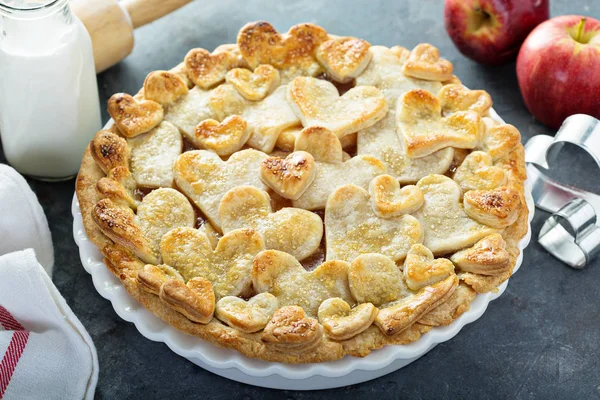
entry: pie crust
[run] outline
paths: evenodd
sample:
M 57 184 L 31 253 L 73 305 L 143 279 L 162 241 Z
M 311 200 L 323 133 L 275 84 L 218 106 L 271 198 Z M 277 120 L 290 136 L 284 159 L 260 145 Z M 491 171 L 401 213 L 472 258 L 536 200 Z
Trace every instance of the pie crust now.
M 466 89 L 452 73 L 452 65 L 430 44 L 420 44 L 410 51 L 401 47 L 373 46 L 361 39 L 331 35 L 315 24 L 298 24 L 282 35 L 267 22 L 257 21 L 242 27 L 236 44 L 223 45 L 211 52 L 193 48 L 173 70 L 151 72 L 137 95 L 113 94 L 107 105 L 114 122 L 108 129 L 98 132 L 84 154 L 75 188 L 88 238 L 102 251 L 108 269 L 118 277 L 129 294 L 160 318 L 183 332 L 254 358 L 285 363 L 329 362 L 347 355 L 363 357 L 382 346 L 412 343 L 434 326 L 448 325 L 466 311 L 477 294 L 494 290 L 511 275 L 519 253 L 518 243 L 527 231 L 528 210 L 524 199 L 525 162 L 518 129 L 490 118 L 491 98 L 485 91 Z

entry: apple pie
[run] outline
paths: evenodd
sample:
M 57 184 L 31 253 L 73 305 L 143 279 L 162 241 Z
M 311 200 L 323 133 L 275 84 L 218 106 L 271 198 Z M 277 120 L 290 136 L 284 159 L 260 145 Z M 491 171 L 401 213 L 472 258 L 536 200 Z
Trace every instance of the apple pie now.
M 483 90 L 468 90 L 453 73 L 453 66 L 429 43 L 413 48 L 373 46 L 365 40 L 328 34 L 323 28 L 309 23 L 294 26 L 282 34 L 266 21 L 248 23 L 239 32 L 236 44 L 221 45 L 212 52 L 199 48 L 190 50 L 181 64 L 171 70 L 150 72 L 138 94 L 117 93 L 108 100 L 111 125 L 95 135 L 84 155 L 76 189 L 87 234 L 104 254 L 106 266 L 118 277 L 129 294 L 164 321 L 186 333 L 254 358 L 285 363 L 313 363 L 338 359 L 346 355 L 362 357 L 380 347 L 414 342 L 433 327 L 450 324 L 466 311 L 477 294 L 494 290 L 511 275 L 519 253 L 518 243 L 526 232 L 528 211 L 524 197 L 525 165 L 519 130 L 490 117 L 491 97 Z

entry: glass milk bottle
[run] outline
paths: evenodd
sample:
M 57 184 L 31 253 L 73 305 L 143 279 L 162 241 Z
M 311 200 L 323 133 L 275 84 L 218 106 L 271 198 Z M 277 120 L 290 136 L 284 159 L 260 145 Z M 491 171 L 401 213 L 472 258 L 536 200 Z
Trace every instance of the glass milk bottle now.
M 100 109 L 91 40 L 84 26 L 71 11 L 67 0 L 0 0 L 0 135 L 5 156 L 9 163 L 21 173 L 43 180 L 63 180 L 74 176 L 78 171 L 84 150 L 96 131 L 101 127 Z

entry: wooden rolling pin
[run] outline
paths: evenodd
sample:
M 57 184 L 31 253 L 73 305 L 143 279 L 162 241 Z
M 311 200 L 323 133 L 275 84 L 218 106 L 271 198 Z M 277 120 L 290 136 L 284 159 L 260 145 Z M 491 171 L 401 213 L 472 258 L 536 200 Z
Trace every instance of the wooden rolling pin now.
M 131 53 L 134 43 L 133 29 L 151 22 L 175 10 L 192 1 L 190 0 L 72 0 L 71 5 L 72 9 L 85 26 L 91 37 L 94 52 L 96 72 L 101 72 L 117 63 Z

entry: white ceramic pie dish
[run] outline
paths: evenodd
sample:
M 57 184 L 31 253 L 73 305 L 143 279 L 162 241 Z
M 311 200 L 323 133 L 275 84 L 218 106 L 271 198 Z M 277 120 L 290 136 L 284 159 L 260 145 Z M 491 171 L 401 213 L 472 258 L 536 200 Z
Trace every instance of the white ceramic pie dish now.
M 223 377 L 248 384 L 276 389 L 309 390 L 335 388 L 363 382 L 385 375 L 403 367 L 425 354 L 437 344 L 453 338 L 465 325 L 478 319 L 485 311 L 489 303 L 500 296 L 505 290 L 508 284 L 508 280 L 498 287 L 497 292 L 477 295 L 471 304 L 470 309 L 448 326 L 433 328 L 418 340 L 410 344 L 389 346 L 375 351 L 363 358 L 347 356 L 339 360 L 315 364 L 293 365 L 274 363 L 249 358 L 234 350 L 220 348 L 199 338 L 187 335 L 159 319 L 129 295 L 120 282 L 105 266 L 101 253 L 88 238 L 85 231 L 77 198 L 74 196 L 72 206 L 74 239 L 79 247 L 81 261 L 86 271 L 92 275 L 94 285 L 99 294 L 110 301 L 117 314 L 124 320 L 134 323 L 139 332 L 150 340 L 165 343 L 172 351 L 205 369 Z M 522 262 L 523 251 L 529 243 L 531 235 L 530 223 L 535 209 L 528 184 L 526 181 L 526 195 L 529 212 L 529 224 L 527 234 L 519 243 L 520 252 L 513 273 L 517 271 Z M 501 121 L 498 115 L 492 110 L 492 117 Z

